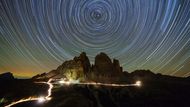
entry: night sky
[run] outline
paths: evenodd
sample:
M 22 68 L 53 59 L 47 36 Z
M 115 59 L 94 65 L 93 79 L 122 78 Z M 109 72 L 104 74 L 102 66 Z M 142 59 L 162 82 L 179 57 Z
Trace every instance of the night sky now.
M 190 0 L 0 0 L 0 73 L 7 72 L 12 72 L 18 76 L 25 76 L 30 77 L 36 74 L 47 72 L 54 69 L 65 61 L 79 55 L 83 51 L 85 51 L 93 64 L 95 55 L 101 52 L 105 52 L 112 58 L 119 59 L 121 64 L 127 72 L 131 72 L 137 69 L 149 69 L 154 72 L 177 76 L 190 76 Z

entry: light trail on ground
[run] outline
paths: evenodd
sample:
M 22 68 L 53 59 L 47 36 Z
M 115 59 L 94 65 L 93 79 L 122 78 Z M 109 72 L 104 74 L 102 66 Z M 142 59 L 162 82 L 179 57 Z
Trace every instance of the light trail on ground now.
M 39 101 L 39 103 L 41 103 L 45 101 L 51 100 L 53 98 L 50 97 L 52 92 L 53 86 L 52 82 L 51 84 L 52 79 L 49 79 L 48 82 L 34 82 L 37 83 L 43 83 L 49 85 L 48 94 L 47 96 L 43 97 L 42 96 L 38 97 L 31 97 L 24 99 L 20 99 L 22 100 L 15 101 L 10 104 L 5 106 L 6 107 L 10 107 L 17 104 L 30 101 Z
M 86 85 L 90 85 L 101 86 L 105 86 L 118 87 L 123 87 L 134 86 L 138 86 L 138 84 L 113 84 L 109 83 L 111 84 L 107 83 L 75 83 L 73 84 Z M 72 84 L 72 83 L 71 82 L 71 84 Z
M 105 86 L 118 87 L 122 87 L 135 86 L 140 87 L 142 85 L 141 81 L 136 81 L 136 83 L 132 84 L 122 84 L 108 83 L 93 82 L 80 82 L 76 80 L 64 81 L 66 80 L 61 80 L 57 83 L 53 83 L 56 84 L 61 84 L 65 85 L 63 84 L 68 85 L 76 84 L 81 85 L 90 85 L 101 86 Z
M 141 87 L 142 85 L 141 81 L 136 81 L 136 83 L 132 84 L 122 84 L 108 83 L 92 82 L 81 82 L 78 80 L 69 80 L 67 81 L 63 79 L 49 79 L 48 82 L 34 82 L 37 83 L 41 83 L 49 85 L 48 94 L 47 96 L 43 97 L 42 96 L 38 97 L 31 97 L 24 99 L 20 99 L 22 100 L 15 101 L 10 104 L 5 106 L 6 107 L 10 107 L 17 104 L 30 101 L 38 101 L 40 103 L 47 101 L 52 99 L 51 95 L 52 95 L 53 84 L 68 85 L 75 85 L 73 84 L 82 85 L 87 85 L 102 86 L 118 87 L 127 87 L 132 86 Z M 51 82 L 54 81 L 56 82 Z
M 40 98 L 35 97 L 37 98 L 33 97 L 35 98 L 30 97 L 26 99 L 22 99 L 18 101 L 12 102 L 11 104 L 4 106 L 7 107 L 11 107 L 12 106 L 23 102 L 32 101 L 38 100 Z

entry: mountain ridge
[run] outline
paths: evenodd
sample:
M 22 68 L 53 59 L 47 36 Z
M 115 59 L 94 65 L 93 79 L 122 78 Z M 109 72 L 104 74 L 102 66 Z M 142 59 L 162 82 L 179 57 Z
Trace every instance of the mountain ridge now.
M 110 59 L 108 55 L 102 52 L 97 55 L 96 55 L 94 64 L 90 64 L 90 62 L 85 52 L 82 52 L 78 57 L 76 56 L 72 59 L 64 62 L 55 69 L 47 73 L 40 74 L 33 77 L 32 79 L 40 79 L 59 78 L 64 78 L 77 80 L 84 81 L 88 81 L 107 82 L 123 82 L 121 81 L 128 82 L 130 78 L 131 79 L 133 80 L 137 79 L 152 78 L 157 78 L 161 77 L 168 78 L 178 78 L 180 79 L 182 77 L 175 77 L 167 75 L 163 75 L 159 73 L 157 74 L 156 74 L 149 70 L 136 70 L 130 73 L 126 72 L 128 71 L 123 71 L 123 69 L 120 65 L 119 60 L 115 59 Z M 186 80 L 190 80 L 189 77 L 187 77 Z

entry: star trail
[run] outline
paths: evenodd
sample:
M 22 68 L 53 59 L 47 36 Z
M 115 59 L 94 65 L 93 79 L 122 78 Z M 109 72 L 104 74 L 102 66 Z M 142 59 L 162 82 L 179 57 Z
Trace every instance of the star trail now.
M 93 63 L 95 55 L 101 52 L 105 52 L 112 58 L 120 59 L 119 60 L 125 71 L 131 72 L 137 69 L 149 69 L 156 73 L 178 76 L 183 76 L 185 77 L 190 75 L 190 0 L 0 0 L 0 73 L 9 71 L 18 76 L 26 76 L 30 77 L 36 74 L 52 70 L 65 61 L 77 56 L 82 52 L 85 51 Z

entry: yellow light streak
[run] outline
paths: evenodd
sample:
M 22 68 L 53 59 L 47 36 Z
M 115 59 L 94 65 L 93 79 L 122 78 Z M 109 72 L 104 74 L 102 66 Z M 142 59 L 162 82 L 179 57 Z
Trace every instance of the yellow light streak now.
M 80 82 L 76 80 L 74 81 L 69 81 L 71 80 L 67 81 L 63 80 L 65 79 L 60 79 L 62 80 L 58 81 L 59 84 L 64 85 L 64 84 L 67 85 L 77 84 L 82 85 L 90 85 L 103 86 L 107 86 L 118 87 L 122 87 L 135 86 L 140 87 L 142 85 L 141 81 L 136 81 L 136 83 L 134 84 L 121 84 L 107 83 L 93 82 Z M 55 82 L 54 84 L 56 84 Z
M 48 84 L 49 85 L 48 94 L 46 97 L 31 97 L 24 99 L 19 100 L 11 103 L 11 104 L 4 106 L 6 107 L 10 107 L 19 103 L 30 101 L 35 101 L 36 100 L 41 103 L 42 102 L 46 101 L 51 100 L 51 96 L 50 98 L 52 92 L 53 86 L 51 83 L 52 79 L 49 79 L 48 82 L 35 82 L 37 83 L 41 83 Z

